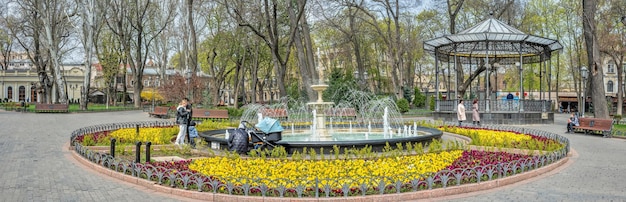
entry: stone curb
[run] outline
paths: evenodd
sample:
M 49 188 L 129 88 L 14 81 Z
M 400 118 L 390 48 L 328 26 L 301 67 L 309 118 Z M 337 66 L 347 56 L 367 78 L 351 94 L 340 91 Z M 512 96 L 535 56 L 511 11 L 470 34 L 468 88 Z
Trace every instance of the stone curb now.
M 479 183 L 475 183 L 436 189 L 402 193 L 398 194 L 390 194 L 365 196 L 322 198 L 289 198 L 269 197 L 243 196 L 214 193 L 210 193 L 179 189 L 156 184 L 156 182 L 151 181 L 120 173 L 106 168 L 92 162 L 84 158 L 69 146 L 67 146 L 76 161 L 95 171 L 113 178 L 153 190 L 158 192 L 180 196 L 195 199 L 209 201 L 248 201 L 252 202 L 259 201 L 276 201 L 280 202 L 293 201 L 342 201 L 351 202 L 384 201 L 401 201 L 421 199 L 432 199 L 440 197 L 450 197 L 454 195 L 467 194 L 473 192 L 482 191 L 512 184 L 537 177 L 547 173 L 564 165 L 570 160 L 571 154 L 560 160 L 549 165 L 530 171 L 499 179 Z

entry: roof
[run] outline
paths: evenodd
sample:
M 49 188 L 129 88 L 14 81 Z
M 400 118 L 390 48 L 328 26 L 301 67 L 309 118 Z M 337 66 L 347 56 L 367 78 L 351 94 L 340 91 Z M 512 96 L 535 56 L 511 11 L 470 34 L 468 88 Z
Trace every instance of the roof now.
M 451 35 L 447 35 L 430 39 L 424 42 L 424 49 L 436 55 L 437 59 L 443 61 L 454 61 L 454 57 L 459 58 L 462 63 L 477 63 L 477 59 L 481 60 L 487 57 L 496 59 L 499 64 L 512 64 L 519 61 L 521 56 L 524 63 L 532 63 L 544 61 L 549 59 L 553 51 L 559 50 L 563 48 L 561 44 L 555 40 L 527 34 L 496 19 L 490 18 L 457 34 Z

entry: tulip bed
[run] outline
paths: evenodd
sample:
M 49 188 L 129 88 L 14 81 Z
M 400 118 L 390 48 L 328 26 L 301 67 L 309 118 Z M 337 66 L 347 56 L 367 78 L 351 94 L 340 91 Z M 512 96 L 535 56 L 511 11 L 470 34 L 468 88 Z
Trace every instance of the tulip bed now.
M 529 134 L 525 134 L 517 132 L 492 130 L 480 128 L 468 127 L 443 126 L 438 128 L 443 131 L 461 135 L 471 138 L 471 145 L 497 147 L 523 149 L 533 150 L 554 151 L 562 149 L 564 145 L 556 141 L 547 138 Z

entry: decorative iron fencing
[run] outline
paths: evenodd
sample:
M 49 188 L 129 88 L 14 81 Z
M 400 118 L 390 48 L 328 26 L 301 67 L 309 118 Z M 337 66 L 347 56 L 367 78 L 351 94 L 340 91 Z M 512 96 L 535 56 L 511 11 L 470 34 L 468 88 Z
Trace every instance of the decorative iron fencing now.
M 482 128 L 494 130 L 504 130 L 536 135 L 557 141 L 567 146 L 562 149 L 539 156 L 535 156 L 510 162 L 505 162 L 495 165 L 479 166 L 467 169 L 442 170 L 438 172 L 424 174 L 416 178 L 412 178 L 403 175 L 355 179 L 329 178 L 306 178 L 294 180 L 288 179 L 238 178 L 212 175 L 208 176 L 189 170 L 176 170 L 163 167 L 137 163 L 127 160 L 116 158 L 106 153 L 102 153 L 91 150 L 74 141 L 77 137 L 97 132 L 115 130 L 123 128 L 166 126 L 172 126 L 175 122 L 167 121 L 153 121 L 151 122 L 138 122 L 107 124 L 86 127 L 74 131 L 71 136 L 71 141 L 75 151 L 90 161 L 117 172 L 153 181 L 161 185 L 190 190 L 196 190 L 200 192 L 219 193 L 234 195 L 271 197 L 342 197 L 391 194 L 435 189 L 494 180 L 534 170 L 555 162 L 566 157 L 570 149 L 569 140 L 557 134 L 533 129 L 526 129 L 509 126 L 497 125 L 483 125 Z M 438 124 L 453 126 L 458 123 L 442 123 Z
M 500 100 L 489 100 L 490 111 L 499 112 L 518 112 L 520 109 L 520 104 L 523 108 L 523 111 L 532 112 L 546 112 L 551 111 L 552 100 Z M 458 100 L 439 100 L 439 110 L 445 112 L 450 112 L 457 111 Z M 484 112 L 486 109 L 487 100 L 479 100 L 478 105 L 479 111 Z M 472 108 L 472 101 L 467 99 L 464 103 L 464 106 L 467 112 L 471 112 Z

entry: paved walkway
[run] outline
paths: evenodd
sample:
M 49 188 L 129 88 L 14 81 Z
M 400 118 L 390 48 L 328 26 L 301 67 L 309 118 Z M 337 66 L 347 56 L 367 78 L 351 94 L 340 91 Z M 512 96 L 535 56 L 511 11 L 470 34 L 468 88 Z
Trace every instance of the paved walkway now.
M 0 110 L 0 175 L 0 201 L 189 201 L 188 199 L 159 193 L 113 179 L 89 170 L 72 160 L 69 152 L 65 147 L 69 140 L 69 134 L 75 129 L 86 126 L 107 123 L 152 120 L 145 112 L 135 111 L 123 112 L 67 114 L 41 114 L 9 112 Z M 555 125 L 534 125 L 521 127 L 534 128 L 563 134 L 570 138 L 574 155 L 569 166 L 559 169 L 546 177 L 491 190 L 460 196 L 456 196 L 436 200 L 465 201 L 622 201 L 626 199 L 626 193 L 622 192 L 626 184 L 626 139 L 609 139 L 598 136 L 587 136 L 580 134 L 564 134 L 566 115 L 557 114 Z

